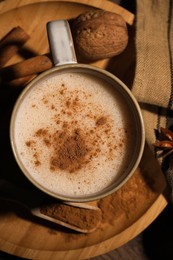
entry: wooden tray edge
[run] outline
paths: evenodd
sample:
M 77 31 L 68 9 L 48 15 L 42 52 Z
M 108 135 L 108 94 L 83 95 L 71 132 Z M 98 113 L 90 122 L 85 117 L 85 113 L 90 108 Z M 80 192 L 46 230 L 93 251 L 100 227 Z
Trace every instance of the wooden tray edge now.
M 74 2 L 92 6 L 93 7 L 100 8 L 110 11 L 108 10 L 113 10 L 113 12 L 120 14 L 129 25 L 132 25 L 135 17 L 133 13 L 130 12 L 124 8 L 115 3 L 109 1 L 103 0 L 91 1 L 93 0 L 83 0 L 81 3 L 81 0 L 68 0 L 68 2 Z M 2 14 L 12 9 L 24 6 L 30 4 L 35 4 L 45 2 L 53 2 L 50 0 L 36 0 L 38 1 L 33 0 L 29 0 L 21 1 L 23 0 L 17 1 L 6 0 L 0 3 L 0 14 Z M 54 0 L 54 2 L 67 2 L 67 0 Z

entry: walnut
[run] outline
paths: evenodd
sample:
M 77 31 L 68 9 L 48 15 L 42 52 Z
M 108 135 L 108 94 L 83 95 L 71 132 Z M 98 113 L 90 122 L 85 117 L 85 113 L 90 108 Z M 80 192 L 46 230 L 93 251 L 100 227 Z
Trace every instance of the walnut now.
M 75 47 L 77 55 L 87 60 L 91 60 L 92 61 L 112 57 L 119 54 L 124 51 L 127 45 L 128 41 L 128 32 L 127 28 L 126 23 L 122 17 L 118 14 L 102 10 L 94 10 L 81 14 L 76 18 L 74 20 L 72 24 L 72 31 L 74 42 Z

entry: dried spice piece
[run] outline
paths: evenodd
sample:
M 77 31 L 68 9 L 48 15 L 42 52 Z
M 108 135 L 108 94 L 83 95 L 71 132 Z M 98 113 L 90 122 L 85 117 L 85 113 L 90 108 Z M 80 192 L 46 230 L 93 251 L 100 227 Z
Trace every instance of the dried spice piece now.
M 64 204 L 53 203 L 48 205 L 44 205 L 40 208 L 40 212 L 43 214 L 54 218 L 69 224 L 82 229 L 89 229 L 93 228 L 99 224 L 101 219 L 101 214 L 100 210 L 98 210 L 86 209 Z
M 3 80 L 8 81 L 9 81 L 35 75 L 39 73 L 47 70 L 53 67 L 53 64 L 51 60 L 47 54 L 43 55 L 38 55 L 24 60 L 14 64 L 7 66 L 0 70 L 0 74 Z
M 165 128 L 161 127 L 160 130 L 159 134 L 159 138 L 158 139 L 154 145 L 157 149 L 157 152 L 160 152 L 159 157 L 165 158 L 169 156 L 169 169 L 172 170 L 173 170 L 173 132 Z
M 157 152 L 160 152 L 160 157 L 164 158 L 173 153 L 173 132 L 165 128 L 162 127 L 160 128 L 159 137 L 155 144 L 153 145 L 157 148 Z
M 0 41 L 0 68 L 1 68 L 10 60 L 12 56 L 14 56 L 23 45 L 29 40 L 30 36 L 19 26 L 15 27 Z

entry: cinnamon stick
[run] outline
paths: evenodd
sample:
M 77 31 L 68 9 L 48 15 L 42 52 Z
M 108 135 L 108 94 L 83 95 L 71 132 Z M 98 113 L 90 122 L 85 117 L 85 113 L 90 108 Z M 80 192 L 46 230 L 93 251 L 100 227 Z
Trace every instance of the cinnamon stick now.
M 28 82 L 29 84 L 29 80 L 30 81 L 35 77 L 38 75 L 30 75 L 28 76 L 23 77 L 15 79 L 14 79 L 8 82 L 6 82 L 8 86 L 13 88 L 18 87 L 25 87 Z
M 21 46 L 25 44 L 28 39 L 30 38 L 28 34 L 19 26 L 16 27 L 14 27 L 0 42 L 0 68 L 2 68 L 10 59 L 10 58 L 16 54 Z
M 49 69 L 53 67 L 53 64 L 50 58 L 46 55 L 39 55 L 34 57 L 33 57 L 15 64 L 8 66 L 0 70 L 0 75 L 2 80 L 7 81 L 27 77 L 44 71 Z

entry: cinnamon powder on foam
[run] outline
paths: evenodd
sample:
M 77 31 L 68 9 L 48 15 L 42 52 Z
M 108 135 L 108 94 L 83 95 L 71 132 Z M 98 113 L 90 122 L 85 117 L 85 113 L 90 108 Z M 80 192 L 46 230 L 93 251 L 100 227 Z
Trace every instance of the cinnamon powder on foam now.
M 65 96 L 66 88 L 63 84 L 59 94 L 63 96 L 63 107 L 57 115 L 55 119 L 57 126 L 61 125 L 61 129 L 56 131 L 53 133 L 50 132 L 49 128 L 41 128 L 36 131 L 34 135 L 32 140 L 25 141 L 26 146 L 34 151 L 35 150 L 35 140 L 34 138 L 38 138 L 43 141 L 43 144 L 48 147 L 53 148 L 53 152 L 51 152 L 50 166 L 50 170 L 54 171 L 57 169 L 65 170 L 70 173 L 76 172 L 91 161 L 93 157 L 98 157 L 102 153 L 101 146 L 105 144 L 105 139 L 107 139 L 107 146 L 108 148 L 106 156 L 108 160 L 111 160 L 113 155 L 113 151 L 124 142 L 123 139 L 117 145 L 113 145 L 112 141 L 115 137 L 112 131 L 111 127 L 112 127 L 107 115 L 102 115 L 102 111 L 96 113 L 91 112 L 86 115 L 86 117 L 91 119 L 95 124 L 89 129 L 82 129 L 82 122 L 80 123 L 76 120 L 74 115 L 82 110 L 82 105 L 78 97 L 78 93 L 75 94 L 75 96 L 70 98 Z M 38 157 L 40 157 L 38 152 L 33 152 L 34 163 L 36 167 L 40 166 L 41 162 Z M 63 115 L 73 119 L 66 121 L 62 119 Z M 49 103 L 48 100 L 45 98 L 44 102 L 48 107 Z M 51 109 L 53 110 L 57 110 L 52 104 Z

